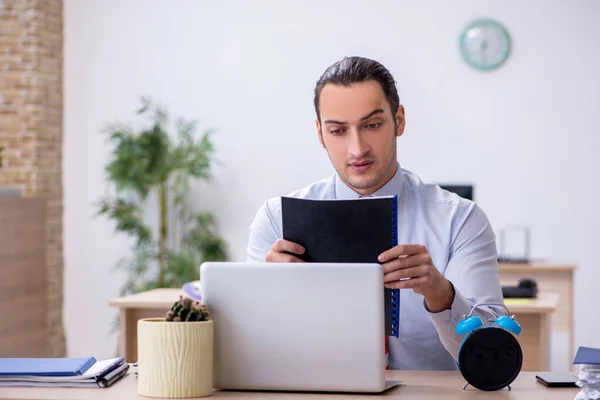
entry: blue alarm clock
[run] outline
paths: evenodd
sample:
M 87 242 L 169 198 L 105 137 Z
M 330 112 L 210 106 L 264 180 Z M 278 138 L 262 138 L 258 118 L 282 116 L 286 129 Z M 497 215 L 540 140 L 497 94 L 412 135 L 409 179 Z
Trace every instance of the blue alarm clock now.
M 457 364 L 459 370 L 467 382 L 463 387 L 464 390 L 469 384 L 478 389 L 486 391 L 493 391 L 505 388 L 510 389 L 510 385 L 516 378 L 521 371 L 523 360 L 523 354 L 522 349 L 516 337 L 521 333 L 521 327 L 514 317 L 509 315 L 508 310 L 504 304 L 498 303 L 478 303 L 473 306 L 468 316 L 457 323 L 456 333 L 465 336 L 459 349 Z M 506 311 L 506 315 L 502 315 L 490 320 L 491 325 L 484 325 L 481 317 L 472 315 L 474 310 L 482 306 L 496 306 L 502 308 Z

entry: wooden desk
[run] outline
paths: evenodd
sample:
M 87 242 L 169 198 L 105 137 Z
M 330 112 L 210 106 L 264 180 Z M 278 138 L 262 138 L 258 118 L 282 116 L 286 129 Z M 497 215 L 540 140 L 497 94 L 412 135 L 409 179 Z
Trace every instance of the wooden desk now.
M 537 299 L 505 299 L 505 303 L 511 314 L 514 314 L 516 319 L 522 326 L 522 332 L 519 339 L 523 352 L 524 359 L 522 371 L 545 371 L 550 370 L 550 360 L 551 344 L 550 342 L 552 315 L 555 311 L 559 302 L 559 296 L 555 293 L 539 293 Z
M 446 400 L 471 399 L 481 399 L 544 400 L 573 399 L 580 390 L 579 388 L 547 388 L 535 380 L 535 372 L 522 372 L 513 383 L 510 392 L 506 389 L 494 392 L 483 392 L 469 386 L 463 391 L 462 387 L 465 382 L 459 372 L 417 371 L 387 371 L 387 379 L 402 380 L 402 385 L 391 389 L 379 396 L 406 400 L 417 399 L 432 399 L 442 398 Z M 96 388 L 0 388 L 0 399 L 44 399 L 48 400 L 61 399 L 67 400 L 74 399 L 102 400 L 109 399 L 127 400 L 138 399 L 149 399 L 137 395 L 137 384 L 135 375 L 131 373 L 112 386 L 104 389 Z M 264 392 L 215 391 L 212 396 L 205 398 L 252 399 L 278 398 L 287 399 L 330 399 L 335 398 L 372 399 L 374 395 L 355 395 L 345 394 L 341 395 L 327 394 Z
M 574 339 L 574 273 L 576 269 L 576 265 L 571 263 L 564 263 L 545 261 L 535 261 L 528 264 L 519 264 L 503 263 L 499 264 L 500 280 L 502 285 L 517 285 L 520 278 L 530 277 L 538 282 L 538 291 L 556 293 L 560 296 L 556 312 L 553 316 L 551 324 L 551 332 L 562 333 L 568 335 L 569 345 L 568 353 L 570 358 L 565 362 L 570 366 L 575 354 Z
M 530 371 L 549 370 L 550 336 L 549 326 L 552 314 L 556 308 L 559 298 L 557 294 L 549 293 L 540 293 L 537 299 L 507 304 L 507 309 L 513 314 L 522 326 L 523 330 L 519 340 L 523 349 L 524 359 L 523 371 Z M 137 321 L 142 318 L 163 316 L 172 304 L 179 296 L 184 294 L 183 290 L 177 289 L 156 289 L 153 290 L 123 297 L 110 302 L 111 306 L 119 307 L 121 315 L 120 334 L 120 345 L 121 353 L 128 362 L 137 362 Z

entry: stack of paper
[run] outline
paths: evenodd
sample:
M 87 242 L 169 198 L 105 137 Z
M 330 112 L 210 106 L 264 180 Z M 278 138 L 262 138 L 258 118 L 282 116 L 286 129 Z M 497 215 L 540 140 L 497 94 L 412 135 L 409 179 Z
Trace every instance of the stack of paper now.
M 99 361 L 92 357 L 87 358 L 0 358 L 0 386 L 32 386 L 55 387 L 108 387 L 125 375 L 129 369 L 129 364 L 125 362 L 123 357 Z
M 587 347 L 579 347 L 573 363 L 580 365 L 580 368 L 577 385 L 582 388 L 575 398 L 575 400 L 581 400 L 600 399 L 600 349 L 596 349 Z

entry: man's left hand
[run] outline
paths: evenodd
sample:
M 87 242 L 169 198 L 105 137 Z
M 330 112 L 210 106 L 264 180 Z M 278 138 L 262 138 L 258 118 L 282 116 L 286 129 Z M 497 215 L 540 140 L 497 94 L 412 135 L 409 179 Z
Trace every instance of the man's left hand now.
M 410 289 L 424 297 L 428 310 L 433 313 L 442 311 L 450 307 L 454 299 L 454 290 L 452 285 L 439 271 L 434 265 L 426 247 L 418 244 L 406 244 L 396 246 L 389 250 L 382 253 L 378 258 L 383 267 L 384 275 L 384 283 L 387 288 Z

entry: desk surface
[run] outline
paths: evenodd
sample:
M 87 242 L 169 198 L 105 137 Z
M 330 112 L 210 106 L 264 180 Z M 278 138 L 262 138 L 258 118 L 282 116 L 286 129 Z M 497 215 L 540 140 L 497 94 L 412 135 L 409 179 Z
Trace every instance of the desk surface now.
M 494 392 L 482 392 L 469 386 L 463 391 L 464 380 L 459 372 L 421 371 L 388 371 L 388 379 L 402 380 L 403 384 L 380 395 L 404 400 L 417 399 L 443 398 L 447 400 L 458 399 L 494 399 L 535 400 L 574 399 L 580 388 L 548 388 L 536 382 L 534 372 L 522 372 L 513 383 L 511 392 L 506 389 Z M 148 399 L 137 394 L 137 384 L 135 375 L 131 373 L 108 389 L 96 388 L 0 388 L 0 399 L 86 399 L 93 400 L 116 399 L 120 400 L 139 399 Z M 305 398 L 310 399 L 355 398 L 372 399 L 373 395 L 368 395 L 289 393 L 242 392 L 228 391 L 214 391 L 212 396 L 206 398 L 251 399 L 275 398 L 292 399 Z
M 533 271 L 574 271 L 577 267 L 576 263 L 565 262 L 561 262 L 546 260 L 533 260 L 529 263 L 498 263 L 500 272 L 515 271 L 521 272 L 530 270 Z
M 535 299 L 504 299 L 505 304 L 510 313 L 521 314 L 530 314 L 551 313 L 555 311 L 559 302 L 559 294 L 555 293 L 548 293 L 540 292 Z
M 151 309 L 164 308 L 166 312 L 171 305 L 176 301 L 180 295 L 186 295 L 183 289 L 172 289 L 162 288 L 160 289 L 156 289 L 129 295 L 112 300 L 108 303 L 111 306 L 133 308 L 142 308 Z
M 125 308 L 156 309 L 164 309 L 165 313 L 173 303 L 178 299 L 179 295 L 186 295 L 182 289 L 156 289 L 126 296 L 110 301 L 110 306 Z M 533 299 L 505 299 L 506 306 L 511 313 L 549 313 L 554 312 L 558 304 L 559 299 L 559 295 L 555 293 L 539 293 L 537 298 Z

